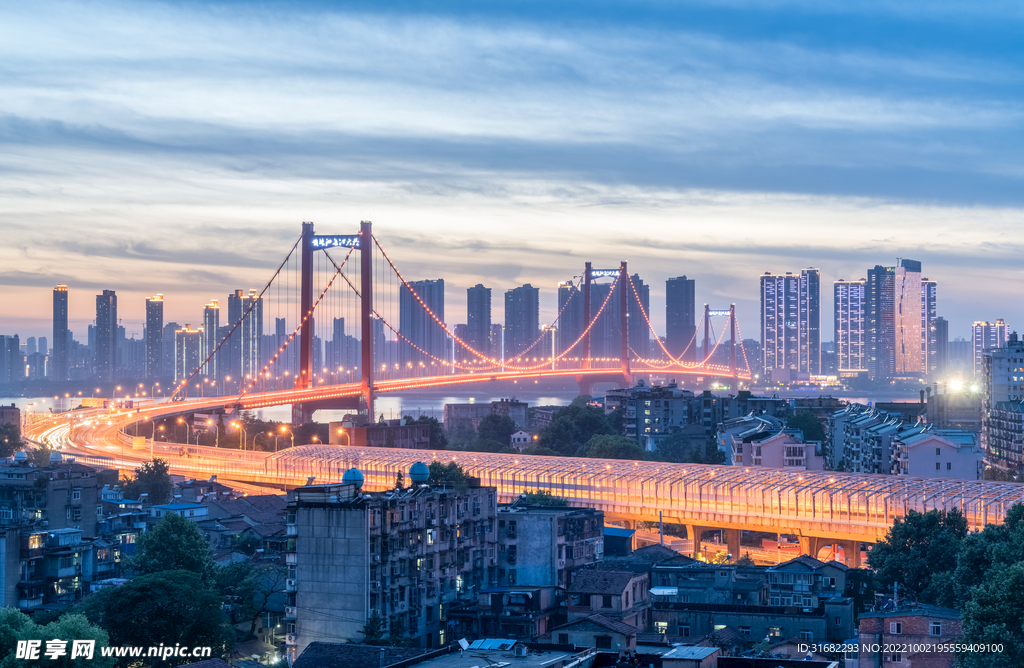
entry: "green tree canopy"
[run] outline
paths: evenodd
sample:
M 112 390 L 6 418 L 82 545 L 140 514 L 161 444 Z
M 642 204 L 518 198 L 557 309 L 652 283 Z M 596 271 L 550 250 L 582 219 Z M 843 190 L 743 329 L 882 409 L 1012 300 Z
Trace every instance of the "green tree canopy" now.
M 234 641 L 234 632 L 223 610 L 223 600 L 198 573 L 189 570 L 170 570 L 139 576 L 118 587 L 106 588 L 86 598 L 80 607 L 90 620 L 101 625 L 109 633 L 111 646 L 152 646 L 180 644 L 187 647 L 207 646 L 212 647 L 213 656 L 221 656 L 230 649 Z M 171 666 L 189 662 L 190 659 L 171 659 L 171 663 L 158 663 L 153 665 Z
M 65 614 L 57 620 L 44 625 L 38 625 L 22 613 L 11 608 L 1 608 L 0 613 L 0 657 L 0 668 L 34 668 L 41 665 L 58 666 L 62 668 L 110 668 L 114 665 L 114 659 L 102 656 L 100 648 L 109 646 L 108 634 L 101 628 L 94 625 L 82 614 Z M 36 660 L 16 659 L 17 640 L 42 640 L 40 658 Z M 92 658 L 80 657 L 71 660 L 73 640 L 94 640 L 95 644 Z M 67 641 L 66 655 L 55 660 L 49 660 L 43 653 L 46 648 L 46 642 L 55 639 Z
M 601 434 L 593 437 L 578 451 L 578 455 L 593 458 L 636 460 L 644 460 L 646 452 L 635 440 L 622 436 Z
M 821 443 L 825 443 L 826 437 L 825 430 L 821 422 L 810 410 L 796 411 L 787 421 L 787 427 L 802 430 L 805 441 L 813 441 Z
M 433 461 L 429 466 L 429 473 L 428 484 L 436 486 L 441 485 L 446 485 L 456 487 L 465 487 L 468 483 L 468 478 L 461 466 L 454 462 L 450 462 L 446 464 L 437 461 Z
M 575 400 L 572 404 L 557 411 L 552 421 L 539 435 L 538 446 L 547 448 L 563 456 L 573 456 L 596 435 L 614 435 L 618 433 L 614 428 L 609 419 L 601 408 L 588 406 L 583 402 Z
M 1024 597 L 1020 596 L 1024 588 L 1024 561 L 1018 561 L 1010 566 L 998 565 L 990 570 L 984 582 L 973 589 L 971 598 L 962 609 L 963 638 L 961 642 L 972 644 L 976 643 L 999 644 L 1003 646 L 1003 652 L 965 653 L 959 658 L 965 668 L 1010 668 L 1024 665 Z
M 680 463 L 724 464 L 726 459 L 725 455 L 714 441 L 709 442 L 703 434 L 697 435 L 688 434 L 682 431 L 677 431 L 670 434 L 659 443 L 651 456 L 653 460 Z
M 0 457 L 7 458 L 22 447 L 22 443 L 19 424 L 0 424 Z
M 932 587 L 936 575 L 954 569 L 961 544 L 967 534 L 967 522 L 962 513 L 955 508 L 949 512 L 934 510 L 923 513 L 911 510 L 905 518 L 898 518 L 883 540 L 876 544 L 868 556 L 869 565 L 875 570 L 878 589 L 886 590 L 896 582 L 916 593 L 922 602 L 931 603 L 942 597 L 942 588 L 946 586 L 946 580 L 940 577 Z
M 135 477 L 124 484 L 124 491 L 126 498 L 137 499 L 142 493 L 146 493 L 151 503 L 156 504 L 164 504 L 169 502 L 173 488 L 173 484 L 170 478 L 168 463 L 164 460 L 157 458 L 145 463 L 135 470 Z
M 525 505 L 548 506 L 566 506 L 570 504 L 567 499 L 562 497 L 556 496 L 545 490 L 537 491 L 521 495 L 519 502 Z
M 481 421 L 477 431 L 478 439 L 485 441 L 493 441 L 507 447 L 510 443 L 511 436 L 517 429 L 515 422 L 507 415 L 490 414 L 484 417 Z
M 136 572 L 144 575 L 165 571 L 187 570 L 205 578 L 211 576 L 214 568 L 207 539 L 202 535 L 194 522 L 174 514 L 167 514 L 152 530 L 142 533 L 139 537 L 136 553 L 128 560 L 128 566 Z
M 283 594 L 286 575 L 286 569 L 278 563 L 244 561 L 233 563 L 221 568 L 217 568 L 214 575 L 216 589 L 230 607 L 229 616 L 232 624 L 248 623 L 249 627 L 243 640 L 248 640 L 254 637 L 259 618 L 270 610 L 272 599 Z

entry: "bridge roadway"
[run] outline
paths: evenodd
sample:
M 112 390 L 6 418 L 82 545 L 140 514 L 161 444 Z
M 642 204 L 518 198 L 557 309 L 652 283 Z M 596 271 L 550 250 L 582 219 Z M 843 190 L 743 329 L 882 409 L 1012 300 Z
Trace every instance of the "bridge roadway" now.
M 347 468 L 358 468 L 365 476 L 366 490 L 390 489 L 399 473 L 417 461 L 455 461 L 484 485 L 497 487 L 499 498 L 508 502 L 523 493 L 542 490 L 568 499 L 572 505 L 601 509 L 610 520 L 623 520 L 631 527 L 635 521 L 664 521 L 687 525 L 690 538 L 703 530 L 724 528 L 732 554 L 739 554 L 739 531 L 746 530 L 798 535 L 804 552 L 813 555 L 826 546 L 841 545 L 852 567 L 860 564 L 860 542 L 877 543 L 895 520 L 912 510 L 960 508 L 975 531 L 990 523 L 1000 523 L 1011 504 L 1024 501 L 1024 486 L 1012 483 L 762 468 L 482 453 L 309 445 L 292 448 L 279 453 L 243 452 L 233 449 L 148 442 L 145 448 L 134 451 L 129 431 L 140 428 L 145 435 L 147 420 L 234 403 L 232 397 L 156 405 L 117 415 L 82 411 L 76 416 L 38 420 L 25 430 L 28 438 L 74 452 L 80 462 L 107 467 L 131 468 L 155 455 L 168 460 L 173 472 L 198 477 L 216 474 L 222 479 L 289 487 L 305 484 L 311 476 L 319 483 L 339 482 Z M 296 391 L 252 395 L 242 401 L 244 409 L 279 404 L 283 395 L 295 401 Z M 322 388 L 338 397 L 358 393 L 358 386 Z

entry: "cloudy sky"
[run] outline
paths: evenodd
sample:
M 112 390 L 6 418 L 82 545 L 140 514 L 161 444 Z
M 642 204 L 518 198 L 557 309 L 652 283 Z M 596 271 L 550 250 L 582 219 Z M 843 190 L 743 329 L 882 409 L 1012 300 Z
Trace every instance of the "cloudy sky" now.
M 100 289 L 117 289 L 121 316 L 128 330 L 140 332 L 146 294 L 166 294 L 166 319 L 195 323 L 206 300 L 263 284 L 308 219 L 322 232 L 349 233 L 366 218 L 408 278 L 446 278 L 449 323 L 464 321 L 466 286 L 481 282 L 494 288 L 497 321 L 503 290 L 528 282 L 542 288 L 542 320 L 554 316 L 554 285 L 580 272 L 583 262 L 614 266 L 623 259 L 651 285 L 654 321 L 664 322 L 664 278 L 684 274 L 697 279 L 697 300 L 720 308 L 736 302 L 746 337 L 756 335 L 759 273 L 820 267 L 826 297 L 835 278 L 860 278 L 868 267 L 906 257 L 922 260 L 925 275 L 939 281 L 939 313 L 951 321 L 951 336 L 967 336 L 970 320 L 1003 317 L 1015 325 L 1021 321 L 1024 247 L 1024 40 L 1024 13 L 1018 3 L 934 2 L 536 2 L 392 3 L 240 2 L 100 2 L 0 4 L 0 334 L 49 335 L 51 288 L 65 282 L 71 289 L 72 329 L 82 338 Z M 822 313 L 823 339 L 832 339 L 830 302 Z

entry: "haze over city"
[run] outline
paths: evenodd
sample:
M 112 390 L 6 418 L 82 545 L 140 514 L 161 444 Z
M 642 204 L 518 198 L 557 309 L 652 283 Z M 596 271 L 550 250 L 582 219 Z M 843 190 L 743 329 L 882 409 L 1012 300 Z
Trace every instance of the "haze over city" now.
M 584 260 L 613 267 L 623 259 L 652 286 L 652 317 L 662 330 L 665 278 L 685 274 L 697 281 L 697 300 L 720 308 L 734 302 L 749 331 L 758 318 L 758 274 L 820 267 L 823 283 L 863 277 L 868 267 L 911 256 L 939 286 L 939 313 L 950 322 L 950 338 L 967 336 L 973 319 L 1021 320 L 1012 287 L 1021 279 L 1020 96 L 1020 45 L 1011 29 L 1020 9 L 1002 5 L 873 3 L 835 10 L 808 3 L 733 7 L 730 3 L 560 6 L 395 5 L 299 3 L 150 4 L 91 2 L 0 9 L 0 142 L 0 222 L 5 238 L 0 265 L 3 329 L 41 337 L 50 329 L 50 289 L 59 282 L 71 286 L 70 329 L 83 337 L 99 290 L 117 289 L 125 328 L 142 334 L 144 296 L 164 292 L 168 319 L 194 321 L 206 300 L 263 283 L 306 219 L 323 232 L 352 233 L 359 219 L 371 219 L 410 278 L 445 278 L 451 323 L 463 320 L 464 289 L 480 281 L 500 292 L 527 282 L 541 288 L 541 321 L 554 319 L 556 284 L 581 273 Z M 831 321 L 831 300 L 825 299 L 821 321 Z

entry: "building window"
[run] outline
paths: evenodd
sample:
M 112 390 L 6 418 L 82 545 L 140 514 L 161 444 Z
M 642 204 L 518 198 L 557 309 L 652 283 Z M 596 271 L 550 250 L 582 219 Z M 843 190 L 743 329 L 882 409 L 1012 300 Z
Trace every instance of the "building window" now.
M 608 595 L 604 595 L 602 598 L 602 608 L 612 608 L 612 596 Z
M 941 456 L 941 448 L 937 447 L 936 450 L 936 456 Z
M 72 492 L 72 500 L 81 500 L 81 489 L 79 488 L 75 488 Z
M 941 626 L 941 622 L 931 622 L 930 627 L 930 634 L 934 636 L 940 636 L 942 633 Z
M 611 649 L 611 637 L 607 636 L 595 636 L 595 645 L 597 649 Z
M 892 655 L 892 662 L 895 663 L 902 663 L 902 653 L 898 652 L 894 652 Z
M 781 631 L 780 627 L 768 627 L 768 636 L 771 638 L 781 638 Z
M 947 470 L 951 470 L 951 462 L 947 462 Z
M 560 633 L 558 636 L 558 644 L 563 645 L 569 645 L 569 635 L 566 633 Z
M 690 637 L 690 625 L 680 625 L 679 630 L 679 634 L 684 637 Z
M 807 641 L 813 640 L 813 632 L 809 629 L 801 629 L 799 634 L 801 640 L 809 640 Z
M 751 634 L 751 630 L 749 626 L 739 626 L 738 629 L 741 634 L 745 636 L 750 636 Z
M 942 465 L 938 462 L 936 462 L 936 470 L 940 470 L 941 466 Z
M 897 635 L 902 634 L 902 623 L 898 622 L 890 622 L 890 634 Z
M 834 618 L 834 622 L 835 626 L 840 626 L 841 624 L 841 619 L 839 616 L 835 616 Z
M 0 519 L 13 519 L 13 510 L 5 508 L 0 510 Z
M 668 622 L 655 622 L 656 632 L 660 634 L 666 634 L 668 630 Z

